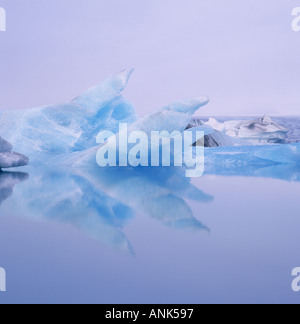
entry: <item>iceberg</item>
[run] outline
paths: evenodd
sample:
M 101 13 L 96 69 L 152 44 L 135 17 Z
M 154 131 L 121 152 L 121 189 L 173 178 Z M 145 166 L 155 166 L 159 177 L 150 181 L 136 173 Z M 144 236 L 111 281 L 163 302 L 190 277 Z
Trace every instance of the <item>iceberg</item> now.
M 24 166 L 28 164 L 29 163 L 29 159 L 25 156 L 23 154 L 12 152 L 13 146 L 8 142 L 1 137 L 0 138 L 0 170 L 4 168 L 10 168 Z
M 209 102 L 209 98 L 203 97 L 171 104 L 142 118 L 138 118 L 134 107 L 122 97 L 122 92 L 126 87 L 133 70 L 125 70 L 119 74 L 111 77 L 97 86 L 89 89 L 69 103 L 15 111 L 6 111 L 0 112 L 0 128 L 10 142 L 19 150 L 26 152 L 32 164 L 70 164 L 80 166 L 95 162 L 96 152 L 99 148 L 96 139 L 99 132 L 105 130 L 118 135 L 120 124 L 129 124 L 128 132 L 138 130 L 150 135 L 151 131 L 177 131 L 184 132 L 195 111 Z M 203 125 L 196 130 L 210 131 L 210 127 Z
M 4 153 L 0 153 L 0 169 L 9 168 L 13 168 L 17 167 L 24 166 L 28 165 L 29 161 L 29 159 L 24 155 L 19 153 L 11 152 L 6 152 Z
M 96 144 L 97 135 L 103 130 L 110 131 L 120 138 L 119 124 L 128 124 L 128 132 L 141 131 L 149 135 L 153 131 L 183 132 L 191 130 L 204 132 L 204 137 L 194 144 L 207 147 L 205 162 L 206 168 L 210 169 L 212 165 L 264 165 L 268 166 L 279 163 L 272 154 L 279 154 L 276 148 L 268 151 L 271 156 L 263 155 L 256 146 L 251 149 L 252 144 L 271 144 L 284 143 L 288 130 L 274 122 L 271 118 L 266 116 L 252 121 L 229 121 L 221 123 L 211 118 L 207 123 L 193 117 L 194 113 L 209 102 L 208 98 L 200 97 L 171 104 L 160 109 L 142 118 L 138 118 L 134 107 L 121 95 L 126 86 L 133 70 L 126 70 L 109 78 L 97 86 L 89 89 L 73 100 L 64 104 L 14 111 L 0 111 L 0 128 L 8 142 L 0 139 L 0 167 L 11 167 L 24 165 L 28 164 L 28 159 L 21 154 L 12 152 L 12 146 L 27 155 L 33 165 L 69 166 L 78 168 L 89 167 L 87 168 L 99 167 L 96 162 L 96 156 L 100 146 Z
M 202 120 L 198 119 L 192 119 L 192 121 L 188 124 L 187 129 L 191 129 L 196 128 L 200 126 L 203 127 L 206 125 L 211 128 L 211 132 L 210 133 L 206 132 L 206 135 L 201 139 L 194 143 L 195 147 L 197 145 L 207 147 L 208 147 L 231 146 L 245 144 L 242 140 L 233 138 L 230 136 L 221 131 L 215 128 L 219 128 L 213 121 L 212 124 L 204 123 Z
M 101 129 L 110 130 L 116 132 L 120 122 L 131 123 L 137 119 L 136 113 L 134 107 L 122 97 L 121 93 L 125 88 L 133 70 L 126 70 L 118 74 L 111 77 L 99 85 L 88 90 L 81 95 L 70 102 L 62 104 L 21 110 L 13 111 L 4 111 L 0 112 L 0 128 L 3 135 L 4 133 L 6 138 L 17 150 L 26 153 L 33 164 L 43 163 L 58 155 L 81 151 L 92 147 L 96 145 L 96 136 Z
M 118 143 L 119 138 L 123 138 L 127 136 L 127 134 L 136 131 L 140 131 L 146 134 L 150 139 L 152 131 L 158 131 L 156 132 L 166 131 L 171 134 L 174 130 L 182 134 L 186 131 L 186 127 L 195 112 L 200 108 L 206 105 L 210 100 L 206 97 L 198 97 L 191 100 L 171 104 L 145 116 L 132 123 L 124 132 L 126 133 L 118 132 L 114 135 L 116 143 Z M 57 159 L 53 162 L 56 164 L 60 164 L 78 167 L 87 167 L 96 164 L 96 156 L 97 152 L 102 145 L 102 144 L 90 149 Z M 203 131 L 205 135 L 211 132 L 211 128 L 204 125 L 194 128 L 198 131 Z M 126 151 L 130 150 L 134 144 L 126 146 Z M 148 155 L 151 156 L 151 150 Z M 116 156 L 119 157 L 119 151 Z
M 193 119 L 193 114 L 208 103 L 208 98 L 201 97 L 168 105 L 142 118 L 138 118 L 133 106 L 123 98 L 122 94 L 133 70 L 127 70 L 111 77 L 99 85 L 88 90 L 78 97 L 68 103 L 16 111 L 4 111 L 0 113 L 0 128 L 8 142 L 0 137 L 0 167 L 10 167 L 28 164 L 28 158 L 19 153 L 12 152 L 13 147 L 29 156 L 33 166 L 29 167 L 30 173 L 30 180 L 16 188 L 13 196 L 0 207 L 5 213 L 42 221 L 52 221 L 75 226 L 88 236 L 106 243 L 125 253 L 134 254 L 133 248 L 125 233 L 126 226 L 136 214 L 141 213 L 172 229 L 210 232 L 209 228 L 197 218 L 188 203 L 189 200 L 207 204 L 213 201 L 214 197 L 197 188 L 184 176 L 181 168 L 130 167 L 100 168 L 96 162 L 96 155 L 99 148 L 96 141 L 98 133 L 103 130 L 108 130 L 119 136 L 119 124 L 128 124 L 128 132 L 142 131 L 149 135 L 153 131 L 183 132 L 191 130 L 203 131 L 205 136 L 194 145 L 205 145 L 205 174 L 233 176 L 257 176 L 270 177 L 300 182 L 300 144 L 272 145 L 248 145 L 253 143 L 260 144 L 282 143 L 288 130 L 273 122 L 270 118 L 266 117 L 252 121 L 233 121 L 220 123 L 213 119 L 205 123 L 198 119 Z M 0 172 L 0 204 L 13 194 L 14 185 L 28 178 L 28 174 Z
M 250 144 L 256 145 L 261 144 L 281 144 L 285 143 L 289 130 L 281 126 L 276 123 L 268 116 L 264 116 L 264 117 L 257 119 L 249 121 L 227 121 L 223 123 L 219 123 L 216 119 L 211 118 L 204 124 L 208 125 L 217 131 L 237 139 L 242 139 Z

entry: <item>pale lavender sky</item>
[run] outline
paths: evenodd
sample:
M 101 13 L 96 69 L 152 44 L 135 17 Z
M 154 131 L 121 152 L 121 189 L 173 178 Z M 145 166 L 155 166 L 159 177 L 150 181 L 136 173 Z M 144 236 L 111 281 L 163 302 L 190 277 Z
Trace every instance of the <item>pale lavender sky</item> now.
M 291 31 L 292 9 L 300 6 L 300 0 L 250 0 L 71 0 L 0 0 L 0 6 L 7 10 L 7 32 L 0 32 L 0 109 L 24 108 L 68 101 L 89 87 L 98 83 L 110 75 L 127 68 L 134 67 L 135 72 L 124 95 L 135 105 L 138 112 L 142 115 L 171 102 L 206 94 L 212 101 L 202 113 L 208 115 L 252 115 L 268 113 L 281 114 L 300 114 L 300 33 Z

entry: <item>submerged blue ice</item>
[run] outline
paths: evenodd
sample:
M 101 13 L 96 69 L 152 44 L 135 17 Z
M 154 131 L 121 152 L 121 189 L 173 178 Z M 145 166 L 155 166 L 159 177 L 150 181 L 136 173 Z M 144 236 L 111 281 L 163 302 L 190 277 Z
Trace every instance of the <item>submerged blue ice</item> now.
M 242 146 L 220 147 L 206 150 L 205 165 L 206 174 L 222 175 L 229 176 L 251 176 L 268 177 L 276 179 L 280 179 L 290 181 L 300 181 L 300 143 L 295 143 L 293 144 L 276 145 L 254 146 Z

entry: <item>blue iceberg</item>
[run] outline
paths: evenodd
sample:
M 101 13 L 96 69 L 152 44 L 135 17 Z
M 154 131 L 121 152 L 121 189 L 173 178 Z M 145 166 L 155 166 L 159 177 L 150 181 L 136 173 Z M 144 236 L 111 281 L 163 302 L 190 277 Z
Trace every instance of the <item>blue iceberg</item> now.
M 103 130 L 117 134 L 119 130 L 119 125 L 125 123 L 130 125 L 129 131 L 140 130 L 149 134 L 153 130 L 159 131 L 163 130 L 184 132 L 194 113 L 201 107 L 208 103 L 208 98 L 202 97 L 171 104 L 143 118 L 138 119 L 135 109 L 121 94 L 128 82 L 133 70 L 126 70 L 111 77 L 99 85 L 88 90 L 70 102 L 64 104 L 14 111 L 5 111 L 0 113 L 0 128 L 10 142 L 14 145 L 16 149 L 21 150 L 28 155 L 32 164 L 52 164 L 60 165 L 65 164 L 76 165 L 95 163 L 95 159 L 97 148 L 96 138 L 98 133 Z M 203 125 L 201 129 L 206 132 L 212 128 Z
M 256 134 L 260 135 L 270 143 L 274 142 L 274 136 L 284 136 L 288 130 L 277 124 L 267 117 L 249 122 L 228 122 L 221 124 L 211 118 L 206 124 L 193 119 L 193 114 L 208 103 L 208 98 L 202 97 L 171 104 L 142 118 L 138 118 L 134 107 L 122 96 L 122 92 L 126 87 L 133 70 L 125 70 L 120 73 L 107 79 L 99 85 L 88 90 L 70 102 L 63 104 L 16 111 L 6 111 L 0 112 L 0 128 L 3 135 L 14 147 L 17 151 L 26 153 L 33 165 L 70 166 L 78 168 L 86 167 L 91 168 L 97 167 L 96 156 L 99 147 L 96 142 L 97 134 L 104 129 L 118 135 L 120 124 L 124 123 L 129 124 L 128 131 L 140 130 L 148 134 L 153 130 L 158 131 L 165 130 L 171 132 L 175 130 L 184 133 L 188 128 L 204 131 L 205 137 L 197 144 L 208 146 L 205 152 L 205 167 L 207 173 L 217 173 L 224 172 L 230 174 L 244 170 L 244 172 L 254 169 L 279 165 L 288 165 L 294 169 L 299 168 L 299 144 L 269 145 L 265 146 L 247 145 L 249 137 L 257 139 Z M 28 159 L 20 155 L 9 156 L 12 148 L 8 142 L 2 143 L 8 151 L 9 161 L 1 159 L 5 157 L 0 155 L 0 160 L 10 166 L 17 166 L 19 163 L 14 164 L 13 158 L 23 159 L 23 166 Z M 235 137 L 229 136 L 232 129 L 239 133 Z
M 133 70 L 126 70 L 119 74 L 108 79 L 99 85 L 86 91 L 80 96 L 68 103 L 57 105 L 13 111 L 6 111 L 0 112 L 0 128 L 2 133 L 9 142 L 19 151 L 26 153 L 32 164 L 45 163 L 55 156 L 84 150 L 95 146 L 97 133 L 102 129 L 110 130 L 116 132 L 120 122 L 131 123 L 137 119 L 135 110 L 131 104 L 122 97 L 121 93 L 125 88 Z
M 122 94 L 133 70 L 127 70 L 110 78 L 99 85 L 88 90 L 78 97 L 68 103 L 18 111 L 5 111 L 0 113 L 0 128 L 7 141 L 0 139 L 0 152 L 11 154 L 13 148 L 28 155 L 31 161 L 30 175 L 23 173 L 0 173 L 0 203 L 3 211 L 10 215 L 15 215 L 37 220 L 58 222 L 75 226 L 91 238 L 100 240 L 126 253 L 133 254 L 134 250 L 125 233 L 126 226 L 136 214 L 141 212 L 148 217 L 153 218 L 169 228 L 177 230 L 209 231 L 208 227 L 196 218 L 187 201 L 192 200 L 202 204 L 212 202 L 214 198 L 193 185 L 185 176 L 181 168 L 130 167 L 100 168 L 96 162 L 96 154 L 99 147 L 96 142 L 97 135 L 102 129 L 118 134 L 120 122 L 129 124 L 128 131 L 140 130 L 148 134 L 152 131 L 179 131 L 183 133 L 190 128 L 203 131 L 206 137 L 200 140 L 202 145 L 206 140 L 205 159 L 205 173 L 217 175 L 269 177 L 293 181 L 300 181 L 300 144 L 270 145 L 248 145 L 239 138 L 233 138 L 213 123 L 209 126 L 192 119 L 193 113 L 208 103 L 208 98 L 202 97 L 169 105 L 142 118 L 138 118 L 134 107 L 123 98 Z M 255 121 L 255 128 L 259 123 L 270 124 L 270 120 Z M 252 129 L 250 125 L 242 124 L 239 128 Z M 12 197 L 14 187 L 19 184 Z

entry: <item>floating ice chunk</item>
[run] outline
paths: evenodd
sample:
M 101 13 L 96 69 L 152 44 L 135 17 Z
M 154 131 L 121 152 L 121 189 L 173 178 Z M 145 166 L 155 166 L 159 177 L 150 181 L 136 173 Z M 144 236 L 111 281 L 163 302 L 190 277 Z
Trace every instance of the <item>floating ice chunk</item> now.
M 265 116 L 254 121 L 242 122 L 236 126 L 237 133 L 239 138 L 244 138 L 255 143 L 284 143 L 287 136 L 288 130 L 274 122 L 273 122 L 271 118 L 267 116 Z
M 187 128 L 188 129 L 195 129 L 200 126 L 201 127 L 207 127 L 211 130 L 206 132 L 204 138 L 200 139 L 193 145 L 197 145 L 207 147 L 211 147 L 228 146 L 246 144 L 241 140 L 233 138 L 222 132 L 223 126 L 223 125 L 218 123 L 215 119 L 210 119 L 210 126 L 206 124 L 199 119 L 193 119 L 189 124 Z M 221 130 L 216 130 L 216 128 L 220 129 Z
M 240 138 L 246 140 L 250 144 L 286 143 L 285 142 L 289 130 L 281 126 L 276 123 L 268 116 L 263 116 L 265 117 L 254 120 L 248 121 L 227 121 L 222 124 L 211 118 L 206 124 L 219 131 L 223 132 L 232 137 L 236 138 Z
M 0 138 L 0 172 L 2 168 L 11 168 L 15 167 L 24 166 L 28 164 L 29 163 L 29 159 L 25 156 L 19 153 L 12 152 L 13 146 L 8 142 L 1 137 Z
M 209 118 L 208 122 L 205 123 L 210 126 L 214 129 L 219 131 L 222 132 L 225 130 L 225 125 L 223 123 L 219 123 L 216 119 L 212 118 Z
M 229 146 L 241 144 L 241 142 L 221 132 L 216 130 L 212 134 L 206 135 L 202 141 L 201 140 L 197 142 L 197 145 L 203 145 L 204 143 L 204 147 L 212 147 L 225 146 Z
M 29 159 L 25 156 L 19 153 L 11 152 L 7 152 L 3 153 L 0 153 L 0 169 L 3 168 L 10 168 L 24 166 L 28 165 L 29 161 Z

